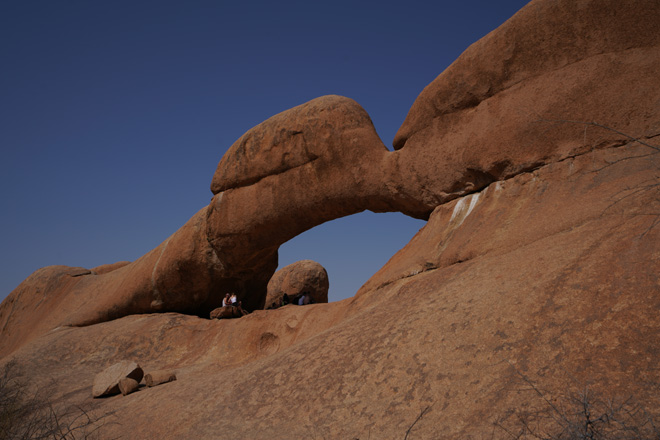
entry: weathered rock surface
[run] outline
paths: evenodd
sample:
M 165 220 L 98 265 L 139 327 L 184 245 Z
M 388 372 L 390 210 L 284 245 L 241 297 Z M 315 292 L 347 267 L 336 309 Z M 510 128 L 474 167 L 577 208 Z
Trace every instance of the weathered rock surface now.
M 93 397 L 101 397 L 120 393 L 120 388 L 119 384 L 122 379 L 129 378 L 134 380 L 138 383 L 143 379 L 143 370 L 136 362 L 123 360 L 107 368 L 95 376 L 92 388 L 92 393 Z
M 660 318 L 660 176 L 660 41 L 660 3 L 644 0 L 630 4 L 608 0 L 535 0 L 501 27 L 474 45 L 419 95 L 395 141 L 397 151 L 389 152 L 379 142 L 365 112 L 353 100 L 327 96 L 285 112 L 252 129 L 228 151 L 213 179 L 213 202 L 158 248 L 133 263 L 99 276 L 83 268 L 49 267 L 34 273 L 0 305 L 0 362 L 15 361 L 34 373 L 35 385 L 52 381 L 58 386 L 54 397 L 73 404 L 89 402 L 94 373 L 128 356 L 140 356 L 146 367 L 175 371 L 186 378 L 131 398 L 92 401 L 99 410 L 115 411 L 123 426 L 104 426 L 107 438 L 129 431 L 136 438 L 402 438 L 423 409 L 431 407 L 410 433 L 416 438 L 507 438 L 506 431 L 519 432 L 519 409 L 533 413 L 548 409 L 531 384 L 552 402 L 585 389 L 602 399 L 623 402 L 630 398 L 656 420 L 660 418 L 657 400 Z M 254 312 L 239 320 L 210 320 L 165 311 L 209 312 L 224 292 L 232 289 L 259 306 L 276 263 L 277 245 L 322 221 L 364 210 L 397 210 L 429 220 L 426 226 L 350 299 L 337 303 Z
M 302 260 L 284 267 L 275 273 L 268 284 L 267 289 L 266 305 L 270 306 L 273 302 L 278 303 L 285 293 L 291 298 L 306 291 L 310 293 L 314 303 L 327 303 L 328 299 L 329 281 L 327 272 L 323 266 L 316 262 L 311 260 Z
M 117 411 L 124 428 L 141 437 L 181 438 L 191 434 L 200 438 L 300 438 L 315 430 L 328 438 L 401 437 L 423 408 L 432 404 L 431 411 L 414 427 L 417 438 L 465 438 L 494 433 L 495 438 L 506 437 L 493 429 L 493 422 L 513 423 L 507 416 L 514 409 L 539 403 L 536 394 L 518 377 L 518 370 L 555 398 L 586 385 L 603 398 L 626 398 L 632 395 L 647 409 L 656 410 L 653 383 L 660 381 L 655 368 L 659 355 L 655 341 L 660 330 L 658 284 L 660 227 L 651 227 L 657 218 L 645 214 L 660 210 L 658 189 L 648 185 L 659 167 L 658 154 L 645 154 L 646 147 L 631 144 L 624 147 L 606 149 L 554 164 L 489 187 L 485 192 L 460 199 L 437 209 L 421 232 L 353 299 L 316 307 L 294 307 L 255 312 L 239 320 L 216 321 L 175 314 L 140 315 L 82 328 L 61 328 L 16 351 L 14 357 L 28 368 L 49 372 L 63 390 L 81 389 L 68 398 L 84 402 L 91 379 L 88 371 L 124 353 L 138 353 L 160 369 L 178 369 L 188 380 L 150 389 L 149 406 L 131 399 L 103 400 L 104 409 Z M 167 413 L 169 418 L 145 427 L 144 416 Z M 290 413 L 291 406 L 314 408 L 311 417 Z M 232 411 L 238 422 L 217 419 L 217 414 Z M 186 401 L 186 414 L 171 410 Z M 222 389 L 223 393 L 208 393 L 207 389 Z M 391 307 L 405 300 L 406 307 Z
M 73 304 L 61 301 L 61 297 L 66 296 L 79 282 L 90 275 L 80 275 L 90 272 L 83 268 L 60 266 L 49 266 L 38 270 L 33 273 L 16 288 L 0 305 L 0 331 L 2 335 L 0 339 L 0 356 L 6 355 L 33 338 L 57 326 L 59 317 L 69 311 Z
M 168 370 L 155 370 L 145 375 L 145 382 L 148 387 L 151 387 L 166 383 L 168 383 L 176 380 L 176 374 Z
M 435 206 L 521 172 L 598 148 L 621 144 L 628 141 L 627 135 L 637 138 L 658 133 L 658 107 L 657 82 L 652 72 L 658 68 L 658 48 L 660 37 L 655 24 L 660 16 L 660 3 L 654 0 L 640 0 L 627 8 L 615 0 L 558 1 L 533 1 L 500 27 L 469 47 L 457 60 L 422 91 L 395 137 L 394 144 L 398 154 L 393 155 L 392 175 L 399 172 L 401 191 L 415 193 L 419 199 Z M 596 121 L 600 126 L 582 124 Z
M 122 261 L 114 263 L 107 264 L 95 267 L 91 269 L 92 274 L 102 275 L 108 273 L 125 266 L 131 263 L 130 261 Z

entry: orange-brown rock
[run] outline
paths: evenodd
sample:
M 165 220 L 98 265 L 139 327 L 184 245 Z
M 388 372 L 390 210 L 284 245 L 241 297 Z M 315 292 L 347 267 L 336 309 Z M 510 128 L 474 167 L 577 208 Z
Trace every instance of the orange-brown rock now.
M 115 270 L 125 266 L 131 263 L 130 261 L 122 261 L 114 263 L 107 264 L 95 267 L 91 269 L 91 272 L 95 274 L 100 275 L 111 272 Z
M 394 140 L 395 148 L 402 148 L 408 140 L 453 114 L 459 116 L 467 110 L 476 110 L 481 103 L 509 89 L 517 94 L 528 85 L 539 85 L 551 80 L 557 82 L 555 74 L 562 68 L 565 75 L 579 67 L 585 84 L 591 81 L 587 77 L 606 54 L 605 58 L 621 57 L 625 60 L 635 53 L 638 62 L 645 51 L 660 44 L 660 35 L 654 30 L 660 7 L 654 0 L 640 0 L 631 7 L 623 9 L 615 0 L 537 1 L 533 2 L 493 32 L 472 45 L 447 69 L 443 72 L 419 95 Z M 594 92 L 614 97 L 624 90 L 607 90 L 607 83 L 592 82 L 592 88 L 584 88 L 569 108 L 556 108 L 574 111 L 579 110 L 580 100 L 587 105 Z M 603 116 L 617 109 L 594 108 L 584 104 L 584 120 L 616 123 L 620 125 L 634 123 L 633 118 L 606 120 L 596 117 L 596 113 L 603 112 Z M 540 98 L 539 104 L 552 103 L 565 98 L 564 93 L 575 88 L 576 77 L 567 77 L 570 82 L 557 88 L 562 92 L 559 96 L 548 96 L 539 88 L 531 98 Z M 598 79 L 606 77 L 608 81 L 624 79 L 629 73 L 618 71 L 613 76 L 609 71 L 596 74 Z M 628 93 L 640 94 L 640 88 L 624 89 Z M 519 113 L 510 116 L 521 117 L 527 109 L 521 108 Z M 547 77 L 542 81 L 530 80 L 540 76 Z M 531 116 L 541 116 L 540 108 L 536 107 L 536 114 Z M 646 68 L 645 62 L 636 67 Z M 576 63 L 585 63 L 580 66 L 570 66 Z M 549 142 L 542 147 L 552 148 Z M 630 32 L 630 28 L 637 28 L 637 32 Z
M 176 380 L 176 374 L 168 370 L 156 370 L 152 371 L 145 375 L 145 382 L 148 387 L 151 387 L 166 383 L 168 383 Z
M 138 381 L 134 379 L 129 377 L 125 377 L 119 381 L 118 386 L 119 390 L 123 396 L 133 393 L 139 389 L 139 385 Z
M 252 284 L 252 294 L 259 295 L 259 304 L 263 306 L 267 284 L 276 266 L 276 253 L 280 245 L 304 231 L 327 221 L 369 209 L 376 212 L 401 211 L 420 217 L 432 212 L 433 206 L 422 205 L 411 195 L 400 194 L 394 186 L 383 185 L 381 165 L 390 153 L 380 140 L 367 113 L 353 100 L 338 96 L 325 96 L 278 114 L 250 130 L 232 145 L 220 162 L 210 187 L 215 194 L 208 208 L 207 237 L 226 267 L 241 279 L 258 281 L 263 285 Z
M 0 327 L 4 334 L 0 341 L 0 355 L 9 353 L 19 345 L 28 341 L 33 337 L 63 325 L 89 325 L 136 313 L 176 311 L 207 316 L 210 311 L 220 305 L 224 290 L 232 290 L 240 281 L 229 275 L 204 236 L 207 209 L 202 209 L 180 229 L 159 246 L 134 262 L 104 273 L 95 273 L 87 269 L 58 266 L 44 268 L 34 273 L 15 289 L 0 306 Z
M 328 298 L 329 282 L 327 272 L 323 266 L 316 262 L 311 260 L 302 260 L 286 266 L 276 272 L 268 283 L 267 289 L 266 306 L 269 306 L 274 303 L 279 304 L 284 294 L 286 294 L 291 298 L 308 291 L 314 303 L 328 303 Z
M 57 326 L 57 320 L 48 321 L 53 314 L 57 314 L 57 309 L 62 307 L 52 299 L 63 295 L 63 292 L 69 292 L 84 278 L 91 275 L 91 271 L 83 268 L 60 266 L 49 266 L 36 271 L 20 284 L 0 305 L 0 330 L 2 334 L 0 341 L 0 355 L 6 355 L 22 344 L 52 328 Z M 38 324 L 45 321 L 45 325 Z
M 436 205 L 484 187 L 493 181 L 505 179 L 527 170 L 605 146 L 620 145 L 633 137 L 643 137 L 658 131 L 658 87 L 653 73 L 658 67 L 658 48 L 660 37 L 655 25 L 660 17 L 660 3 L 654 0 L 639 0 L 628 8 L 615 0 L 540 1 L 533 1 L 500 27 L 469 47 L 457 60 L 421 92 L 394 139 L 394 145 L 397 150 L 390 174 L 398 173 L 404 178 L 398 181 L 402 192 L 417 194 L 418 199 Z M 584 125 L 595 121 L 601 125 Z
M 210 319 L 225 319 L 238 318 L 242 316 L 238 308 L 234 306 L 223 306 L 218 308 L 217 308 L 210 312 Z
M 400 438 L 423 409 L 432 406 L 413 431 L 417 438 L 466 438 L 494 434 L 494 438 L 507 438 L 493 423 L 513 423 L 514 409 L 540 404 L 538 396 L 518 377 L 518 370 L 555 398 L 588 385 L 599 396 L 617 399 L 634 395 L 638 403 L 653 412 L 656 397 L 649 385 L 660 379 L 655 369 L 659 356 L 655 341 L 660 328 L 657 272 L 660 267 L 658 216 L 646 215 L 660 210 L 658 187 L 649 186 L 660 164 L 658 154 L 649 154 L 649 148 L 631 143 L 624 147 L 605 149 L 554 164 L 491 186 L 486 190 L 438 208 L 422 231 L 353 299 L 310 307 L 287 307 L 270 311 L 257 311 L 239 320 L 208 320 L 176 314 L 137 315 L 82 328 L 60 328 L 19 349 L 12 357 L 35 371 L 47 371 L 63 390 L 78 390 L 67 397 L 73 402 L 85 402 L 94 371 L 125 353 L 136 352 L 160 369 L 176 369 L 187 380 L 149 390 L 149 405 L 130 399 L 105 400 L 101 409 L 118 412 L 124 430 L 129 429 L 138 437 L 178 438 L 193 435 L 199 438 L 302 438 L 315 431 L 329 438 Z M 148 414 L 168 414 L 159 423 L 143 424 Z M 232 411 L 238 423 L 219 419 L 216 414 Z M 291 407 L 310 407 L 311 415 L 291 413 Z M 171 410 L 186 401 L 186 414 Z M 209 389 L 223 389 L 222 393 L 205 393 Z M 108 425 L 106 435 L 117 434 Z
M 395 140 L 397 151 L 389 152 L 378 142 L 366 112 L 347 98 L 324 97 L 282 113 L 251 130 L 228 151 L 213 179 L 214 200 L 160 247 L 133 263 L 99 276 L 82 268 L 51 267 L 36 272 L 0 305 L 0 362 L 15 361 L 34 374 L 34 384 L 55 382 L 54 398 L 73 404 L 90 403 L 121 418 L 122 426 L 103 426 L 107 438 L 129 431 L 136 438 L 403 438 L 409 430 L 412 438 L 505 438 L 522 430 L 526 415 L 549 411 L 547 402 L 558 402 L 568 418 L 575 414 L 565 396 L 588 389 L 591 395 L 614 402 L 635 402 L 638 413 L 660 420 L 657 402 L 660 263 L 660 80 L 659 3 L 648 0 L 628 4 L 611 0 L 535 0 L 501 27 L 474 45 L 420 95 Z M 243 301 L 262 302 L 280 243 L 317 223 L 366 209 L 395 210 L 430 219 L 424 228 L 350 299 L 336 303 L 255 311 L 240 320 L 211 320 L 166 311 L 199 312 L 228 290 L 240 292 Z M 95 372 L 128 356 L 139 355 L 146 369 L 176 370 L 183 379 L 128 399 L 93 400 L 89 393 Z
M 99 275 L 85 269 L 87 275 L 64 286 L 50 286 L 51 294 L 45 299 L 38 295 L 30 278 L 10 294 L 7 303 L 21 303 L 18 307 L 31 310 L 41 306 L 44 313 L 15 314 L 6 304 L 0 305 L 0 323 L 8 329 L 8 337 L 0 342 L 0 354 L 9 352 L 17 345 L 60 325 L 88 325 L 132 314 L 173 311 L 206 316 L 221 304 L 222 296 L 229 291 L 235 291 L 247 310 L 264 308 L 268 282 L 277 267 L 277 250 L 281 244 L 312 227 L 332 219 L 363 211 L 401 211 L 420 216 L 430 213 L 434 206 L 419 204 L 413 196 L 401 195 L 395 187 L 382 184 L 380 163 L 390 154 L 378 137 L 366 112 L 356 103 L 348 98 L 329 96 L 319 98 L 275 116 L 254 128 L 232 146 L 219 165 L 211 187 L 217 192 L 209 206 L 202 209 L 161 245 L 136 261 Z M 311 154 L 312 160 L 301 165 L 295 161 L 268 169 L 273 148 L 286 157 L 301 157 L 298 150 Z M 295 136 L 273 137 L 271 132 L 285 133 L 290 131 L 301 132 Z M 238 166 L 242 180 L 230 173 L 235 162 Z M 245 157 L 249 158 L 250 169 L 244 168 Z M 21 341 L 14 341 L 13 337 L 19 333 Z
M 139 383 L 143 377 L 143 370 L 136 362 L 123 360 L 108 367 L 94 377 L 92 392 L 93 397 L 100 397 L 118 394 L 121 390 L 120 383 L 122 379 L 129 378 Z M 130 384 L 124 384 L 126 389 L 130 388 Z
M 280 245 L 307 229 L 332 219 L 369 209 L 373 211 L 405 211 L 417 216 L 430 212 L 434 206 L 421 206 L 414 198 L 399 194 L 396 189 L 382 184 L 380 163 L 390 153 L 380 141 L 366 112 L 357 103 L 347 98 L 328 95 L 277 115 L 251 130 L 231 147 L 219 166 L 213 181 L 213 188 L 217 193 L 209 206 L 202 209 L 161 245 L 136 261 L 100 275 L 86 269 L 87 275 L 65 285 L 48 286 L 51 293 L 47 298 L 40 297 L 31 277 L 17 288 L 0 307 L 0 323 L 7 330 L 7 337 L 0 341 L 0 354 L 7 353 L 31 337 L 62 325 L 88 325 L 132 314 L 173 311 L 206 316 L 221 304 L 222 298 L 227 291 L 235 291 L 247 310 L 262 309 L 264 305 L 268 282 L 277 267 L 277 250 Z M 246 153 L 257 147 L 248 139 L 262 139 L 258 156 L 270 157 L 267 152 L 277 147 L 285 157 L 296 157 L 295 151 L 302 149 L 316 157 L 311 162 L 285 170 L 280 167 L 269 169 Z M 252 185 L 232 177 L 224 163 L 240 163 L 247 154 L 256 171 L 240 169 Z M 268 136 L 269 132 L 301 131 L 301 135 L 281 138 Z M 31 310 L 41 307 L 44 313 L 15 314 L 16 307 Z M 274 173 L 263 178 L 264 171 Z
M 631 37 L 628 24 L 637 17 L 641 24 L 653 22 L 659 15 L 657 2 L 642 0 L 639 7 L 624 10 L 614 1 L 584 1 L 576 2 L 534 2 L 493 33 L 478 42 L 422 92 L 397 136 L 398 151 L 390 153 L 380 142 L 366 112 L 352 100 L 335 96 L 321 98 L 279 114 L 249 131 L 232 146 L 219 165 L 211 187 L 216 194 L 211 203 L 159 247 L 137 261 L 106 274 L 78 279 L 74 286 L 64 286 L 45 301 L 26 294 L 8 301 L 33 309 L 39 304 L 48 312 L 12 320 L 12 311 L 0 307 L 0 320 L 10 333 L 25 335 L 42 333 L 59 325 L 85 325 L 135 313 L 174 311 L 205 316 L 219 305 L 224 292 L 236 291 L 248 311 L 264 307 L 267 284 L 275 269 L 277 247 L 292 237 L 324 221 L 369 209 L 373 211 L 399 211 L 418 217 L 427 217 L 436 206 L 522 172 L 598 148 L 621 145 L 632 138 L 648 137 L 657 131 L 657 103 L 658 37 L 651 26 L 641 26 L 637 34 Z M 14 343 L 9 336 L 0 346 L 0 353 L 9 352 Z M 573 36 L 608 34 L 605 39 Z M 36 291 L 29 284 L 16 290 Z M 529 41 L 546 43 L 531 47 Z M 483 84 L 494 84 L 483 92 Z

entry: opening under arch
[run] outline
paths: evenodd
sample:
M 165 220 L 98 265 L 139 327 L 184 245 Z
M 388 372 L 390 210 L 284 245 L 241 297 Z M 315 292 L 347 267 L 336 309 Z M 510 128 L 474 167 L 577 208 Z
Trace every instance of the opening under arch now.
M 425 225 L 426 221 L 412 218 L 398 212 L 376 213 L 366 211 L 360 213 L 326 222 L 299 235 L 280 246 L 279 251 L 278 270 L 297 261 L 307 259 L 316 261 L 327 270 L 329 279 L 328 301 L 333 302 L 354 296 L 358 289 L 398 251 L 405 246 L 418 231 Z

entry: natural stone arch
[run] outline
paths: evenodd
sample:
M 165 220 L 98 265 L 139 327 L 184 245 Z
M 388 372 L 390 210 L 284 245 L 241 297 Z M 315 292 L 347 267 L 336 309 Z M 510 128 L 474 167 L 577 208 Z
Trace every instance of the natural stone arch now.
M 207 235 L 209 242 L 227 269 L 241 279 L 251 280 L 250 293 L 245 299 L 250 306 L 261 309 L 264 289 L 277 264 L 277 250 L 279 246 L 301 233 L 327 221 L 368 210 L 379 212 L 399 211 L 418 218 L 425 218 L 434 207 L 420 202 L 413 195 L 401 191 L 396 182 L 397 173 L 391 173 L 391 152 L 382 144 L 367 113 L 354 101 L 340 96 L 328 96 L 316 99 L 277 115 L 250 130 L 231 147 L 219 164 L 211 186 L 215 195 L 208 208 Z
M 35 272 L 2 303 L 0 318 L 3 334 L 0 349 L 7 351 L 59 325 L 85 325 L 133 314 L 171 311 L 200 314 L 218 304 L 224 289 L 239 290 L 247 303 L 258 307 L 268 279 L 275 269 L 278 245 L 319 223 L 367 209 L 377 212 L 398 211 L 425 219 L 435 207 L 455 198 L 478 190 L 494 180 L 506 179 L 549 163 L 559 162 L 599 148 L 626 145 L 625 133 L 639 139 L 657 136 L 657 57 L 660 38 L 655 26 L 660 9 L 656 0 L 643 0 L 637 8 L 622 8 L 619 1 L 534 2 L 497 30 L 473 45 L 419 95 L 394 141 L 397 151 L 391 152 L 380 142 L 366 112 L 354 101 L 336 96 L 320 98 L 277 115 L 251 130 L 234 145 L 220 164 L 212 187 L 215 194 L 211 202 L 166 241 L 137 261 L 101 275 L 81 268 L 52 267 Z M 581 124 L 557 124 L 550 121 L 596 121 L 601 129 L 585 131 Z
M 53 289 L 47 301 L 34 311 L 31 322 L 15 323 L 12 315 L 7 318 L 5 325 L 28 326 L 27 334 L 36 335 L 60 325 L 88 325 L 139 313 L 176 312 L 205 316 L 219 305 L 225 292 L 235 291 L 247 309 L 263 308 L 267 284 L 277 266 L 277 250 L 282 243 L 321 223 L 366 210 L 377 212 L 399 211 L 418 218 L 425 218 L 433 210 L 434 204 L 418 200 L 414 191 L 405 188 L 396 165 L 396 153 L 389 151 L 381 142 L 366 111 L 353 100 L 336 95 L 316 99 L 277 115 L 250 130 L 231 147 L 218 166 L 211 187 L 215 195 L 208 206 L 200 210 L 181 228 L 156 248 L 136 261 L 104 274 L 89 272 L 71 279 L 67 268 L 52 271 L 45 283 Z M 13 292 L 20 302 L 30 303 L 34 281 L 30 278 Z

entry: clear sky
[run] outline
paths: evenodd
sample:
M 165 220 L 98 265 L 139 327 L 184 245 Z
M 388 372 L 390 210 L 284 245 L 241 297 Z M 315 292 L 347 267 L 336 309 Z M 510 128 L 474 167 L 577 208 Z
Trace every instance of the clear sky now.
M 357 100 L 370 115 L 380 136 L 388 147 L 417 95 L 471 44 L 495 28 L 526 4 L 526 0 L 396 1 L 279 1 L 5 0 L 0 3 L 0 193 L 2 204 L 0 223 L 0 301 L 37 268 L 56 264 L 90 267 L 122 260 L 134 260 L 158 245 L 211 200 L 210 180 L 223 153 L 247 130 L 275 114 L 319 96 L 336 93 Z M 284 245 L 280 251 L 280 267 L 304 258 L 320 262 L 329 272 L 331 301 L 349 297 L 425 224 L 398 214 L 363 213 L 319 226 Z

